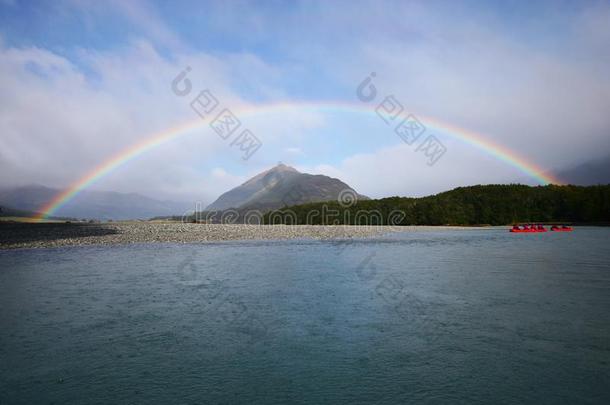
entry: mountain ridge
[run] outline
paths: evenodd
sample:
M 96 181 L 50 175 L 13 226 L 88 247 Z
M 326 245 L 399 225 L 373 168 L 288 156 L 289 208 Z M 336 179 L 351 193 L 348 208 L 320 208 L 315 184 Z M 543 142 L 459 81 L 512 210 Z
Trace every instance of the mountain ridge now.
M 568 184 L 582 185 L 582 186 L 610 184 L 610 153 L 608 155 L 587 161 L 558 170 L 553 173 L 556 177 Z
M 224 193 L 216 200 L 206 207 L 206 211 L 233 209 L 273 209 L 300 204 L 336 200 L 344 192 L 352 193 L 356 198 L 365 200 L 369 197 L 357 193 L 354 189 L 342 181 L 338 179 L 323 175 L 315 175 L 301 172 L 290 166 L 281 163 L 276 166 L 260 173 L 238 186 Z
M 72 200 L 58 209 L 54 216 L 59 217 L 80 218 L 108 220 L 147 219 L 151 217 L 162 215 L 171 215 L 177 212 L 183 212 L 190 208 L 190 204 L 172 201 L 158 200 L 135 193 L 123 193 L 111 191 L 99 191 L 85 190 Z M 0 205 L 18 211 L 38 212 L 40 208 L 53 199 L 61 190 L 36 184 L 17 187 L 0 189 Z

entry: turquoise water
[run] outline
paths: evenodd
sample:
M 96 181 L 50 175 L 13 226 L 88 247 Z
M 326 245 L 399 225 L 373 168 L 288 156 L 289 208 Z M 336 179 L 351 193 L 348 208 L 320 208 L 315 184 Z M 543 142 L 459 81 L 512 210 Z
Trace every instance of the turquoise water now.
M 197 245 L 148 245 L 0 251 L 0 403 L 139 403 L 148 404 L 277 403 L 338 404 L 371 403 L 486 403 L 509 404 L 610 403 L 610 228 L 578 228 L 574 233 L 510 234 L 505 230 L 423 231 L 354 242 L 283 241 L 279 242 L 233 242 Z

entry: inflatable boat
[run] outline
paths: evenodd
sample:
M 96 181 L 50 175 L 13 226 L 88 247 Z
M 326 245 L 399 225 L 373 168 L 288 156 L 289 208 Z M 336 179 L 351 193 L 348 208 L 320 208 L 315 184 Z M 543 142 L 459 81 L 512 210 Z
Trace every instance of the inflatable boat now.
M 514 225 L 510 230 L 510 232 L 515 233 L 534 233 L 547 232 L 546 228 L 543 227 L 545 226 L 539 225 L 526 225 L 520 226 L 518 225 Z
M 553 226 L 551 227 L 551 231 L 558 232 L 570 232 L 574 229 L 572 227 L 563 225 L 565 226 Z

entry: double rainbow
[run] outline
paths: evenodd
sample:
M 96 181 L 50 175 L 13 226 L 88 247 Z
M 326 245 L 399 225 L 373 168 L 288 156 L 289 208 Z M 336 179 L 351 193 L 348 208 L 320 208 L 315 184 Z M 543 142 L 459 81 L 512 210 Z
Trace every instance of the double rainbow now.
M 51 216 L 60 208 L 89 186 L 121 166 L 149 151 L 171 140 L 187 135 L 204 126 L 208 125 L 208 121 L 197 119 L 185 124 L 173 127 L 161 132 L 153 134 L 117 153 L 80 178 L 39 209 L 36 219 L 42 220 Z M 427 128 L 435 129 L 475 147 L 516 168 L 534 179 L 541 184 L 561 184 L 560 180 L 548 174 L 544 173 L 543 169 L 519 156 L 513 151 L 491 141 L 480 134 L 446 123 L 434 118 L 417 115 Z M 366 114 L 375 114 L 374 110 L 363 104 L 354 104 L 334 102 L 314 102 L 290 103 L 286 102 L 231 109 L 237 117 L 242 117 L 284 112 L 297 109 L 301 110 Z

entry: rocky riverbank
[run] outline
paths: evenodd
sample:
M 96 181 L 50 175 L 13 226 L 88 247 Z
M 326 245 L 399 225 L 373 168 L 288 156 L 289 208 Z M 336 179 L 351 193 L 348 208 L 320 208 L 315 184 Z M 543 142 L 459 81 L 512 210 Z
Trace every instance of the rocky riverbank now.
M 108 224 L 52 223 L 6 223 L 0 223 L 0 249 L 33 248 L 92 245 L 111 245 L 137 243 L 192 243 L 217 241 L 240 240 L 295 239 L 301 238 L 320 239 L 340 239 L 369 237 L 408 229 L 409 227 L 371 226 L 317 226 L 301 225 L 297 226 L 275 225 L 201 224 L 170 222 L 120 222 Z

